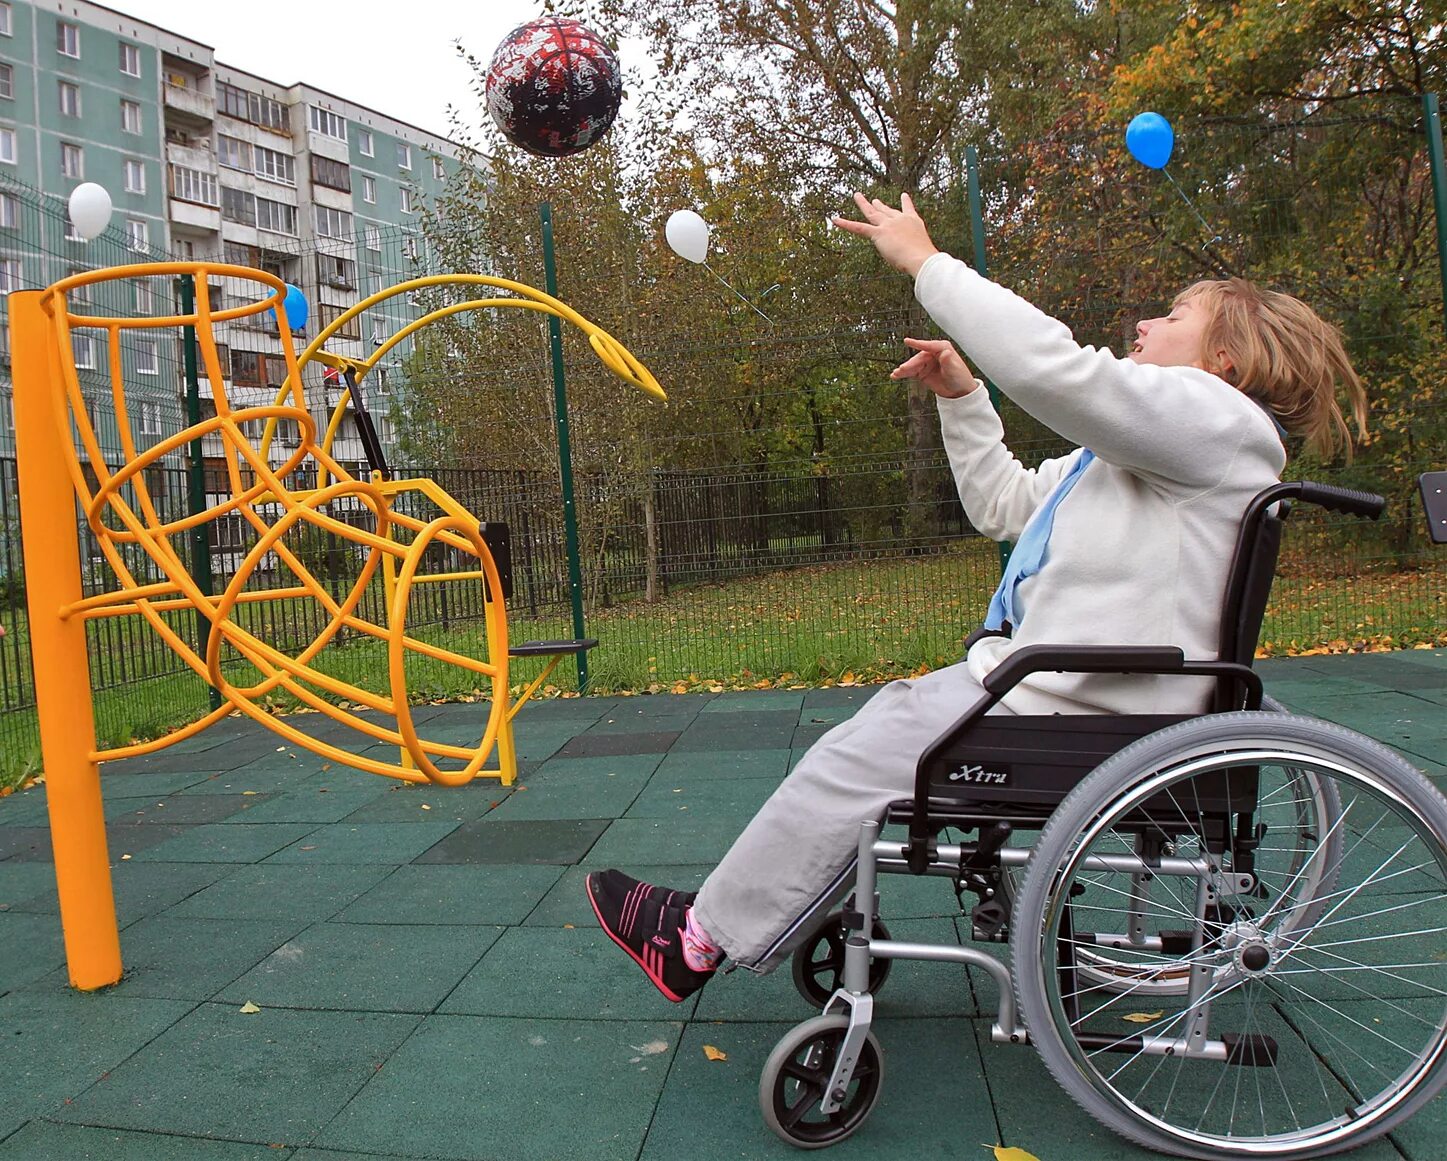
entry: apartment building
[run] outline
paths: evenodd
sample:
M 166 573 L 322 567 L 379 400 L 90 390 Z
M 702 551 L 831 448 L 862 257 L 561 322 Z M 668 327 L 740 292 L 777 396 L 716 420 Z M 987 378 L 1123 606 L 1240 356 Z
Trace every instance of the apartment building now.
M 311 318 L 297 345 L 370 293 L 412 275 L 425 259 L 419 213 L 462 165 L 460 147 L 436 135 L 303 83 L 285 85 L 220 64 L 213 48 L 85 0 L 0 0 L 0 291 L 39 286 L 96 266 L 167 259 L 215 259 L 268 271 L 304 290 Z M 222 371 L 233 406 L 271 401 L 285 373 L 274 317 L 261 316 L 217 326 Z M 157 431 L 180 425 L 180 359 L 165 343 L 139 336 L 124 343 L 123 361 L 142 424 Z M 362 356 L 418 314 L 415 306 L 399 296 L 350 324 L 327 345 L 339 354 Z M 108 190 L 116 207 L 109 232 L 91 244 L 74 237 L 63 207 L 81 181 L 96 181 Z M 138 278 L 106 292 L 116 313 L 165 313 L 175 291 L 163 280 Z M 388 396 L 409 350 L 403 345 L 365 383 L 368 402 L 389 445 Z M 0 367 L 0 456 L 14 454 L 7 364 Z M 308 372 L 308 401 L 319 420 L 339 389 L 316 368 Z M 364 453 L 353 424 L 340 431 L 334 453 L 347 467 L 360 468 Z M 105 356 L 78 339 L 77 365 L 100 378 Z M 213 289 L 230 306 L 249 288 L 221 280 Z

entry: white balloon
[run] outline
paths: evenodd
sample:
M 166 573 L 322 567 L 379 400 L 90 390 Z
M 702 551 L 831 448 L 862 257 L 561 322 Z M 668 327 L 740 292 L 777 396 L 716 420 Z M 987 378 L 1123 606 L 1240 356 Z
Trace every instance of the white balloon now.
M 692 210 L 679 210 L 671 214 L 665 226 L 665 237 L 671 248 L 681 257 L 693 263 L 703 263 L 707 257 L 709 241 L 709 227 L 702 217 Z
M 112 199 L 104 187 L 94 182 L 86 182 L 76 187 L 69 198 L 69 214 L 76 233 L 81 238 L 88 241 L 100 236 L 109 225 L 113 209 Z

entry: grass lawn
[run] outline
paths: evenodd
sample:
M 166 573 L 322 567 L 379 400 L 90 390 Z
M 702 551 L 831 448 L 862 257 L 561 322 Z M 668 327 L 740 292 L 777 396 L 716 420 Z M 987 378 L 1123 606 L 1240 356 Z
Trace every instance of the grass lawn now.
M 590 684 L 594 692 L 651 692 L 869 682 L 925 672 L 958 659 L 962 639 L 980 622 L 999 573 L 996 545 L 974 538 L 936 555 L 815 566 L 675 590 L 654 606 L 638 600 L 590 613 L 586 632 L 601 642 L 589 656 Z M 1278 579 L 1261 637 L 1261 656 L 1447 645 L 1446 564 L 1405 571 L 1363 569 L 1343 576 L 1293 560 Z M 179 673 L 99 690 L 96 697 L 97 738 L 103 747 L 158 736 L 205 713 L 208 691 L 194 675 Z M 32 710 L 0 715 L 0 786 L 12 785 L 40 766 Z M 468 671 L 417 656 L 409 663 L 409 693 L 414 702 L 477 696 L 476 683 Z M 323 651 L 322 669 L 350 682 L 381 692 L 386 673 L 385 647 L 364 642 Z M 420 629 L 415 635 L 468 655 L 483 656 L 481 624 L 465 622 Z M 569 615 L 523 619 L 514 613 L 509 628 L 511 641 L 573 637 Z M 573 663 L 564 660 L 546 692 L 555 695 L 575 688 Z M 513 662 L 510 683 L 518 689 L 540 670 L 540 661 Z M 278 712 L 293 708 L 295 700 L 284 694 L 271 699 Z

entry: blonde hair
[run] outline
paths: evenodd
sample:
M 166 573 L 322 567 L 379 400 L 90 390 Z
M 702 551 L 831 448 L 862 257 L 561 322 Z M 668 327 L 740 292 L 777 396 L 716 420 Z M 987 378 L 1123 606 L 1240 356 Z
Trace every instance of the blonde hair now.
M 1203 332 L 1202 365 L 1267 407 L 1290 433 L 1297 435 L 1324 459 L 1332 458 L 1339 445 L 1350 458 L 1353 440 L 1337 398 L 1338 385 L 1344 390 L 1358 431 L 1365 434 L 1367 409 L 1364 389 L 1347 356 L 1339 329 L 1322 319 L 1309 306 L 1290 295 L 1260 288 L 1242 278 L 1199 281 L 1176 296 L 1173 306 L 1189 300 L 1207 307 L 1211 316 Z

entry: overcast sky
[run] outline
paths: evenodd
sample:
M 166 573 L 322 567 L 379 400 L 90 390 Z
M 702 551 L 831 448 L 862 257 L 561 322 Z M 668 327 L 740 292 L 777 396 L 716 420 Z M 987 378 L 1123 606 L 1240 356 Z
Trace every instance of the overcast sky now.
M 101 0 L 106 6 L 211 46 L 220 61 L 286 86 L 301 81 L 437 134 L 448 133 L 447 105 L 457 106 L 471 125 L 482 115 L 469 90 L 470 73 L 453 46 L 459 41 L 474 55 L 487 61 L 501 38 L 515 26 L 541 14 L 539 0 L 387 0 L 349 0 L 294 0 L 262 9 L 212 0 Z

